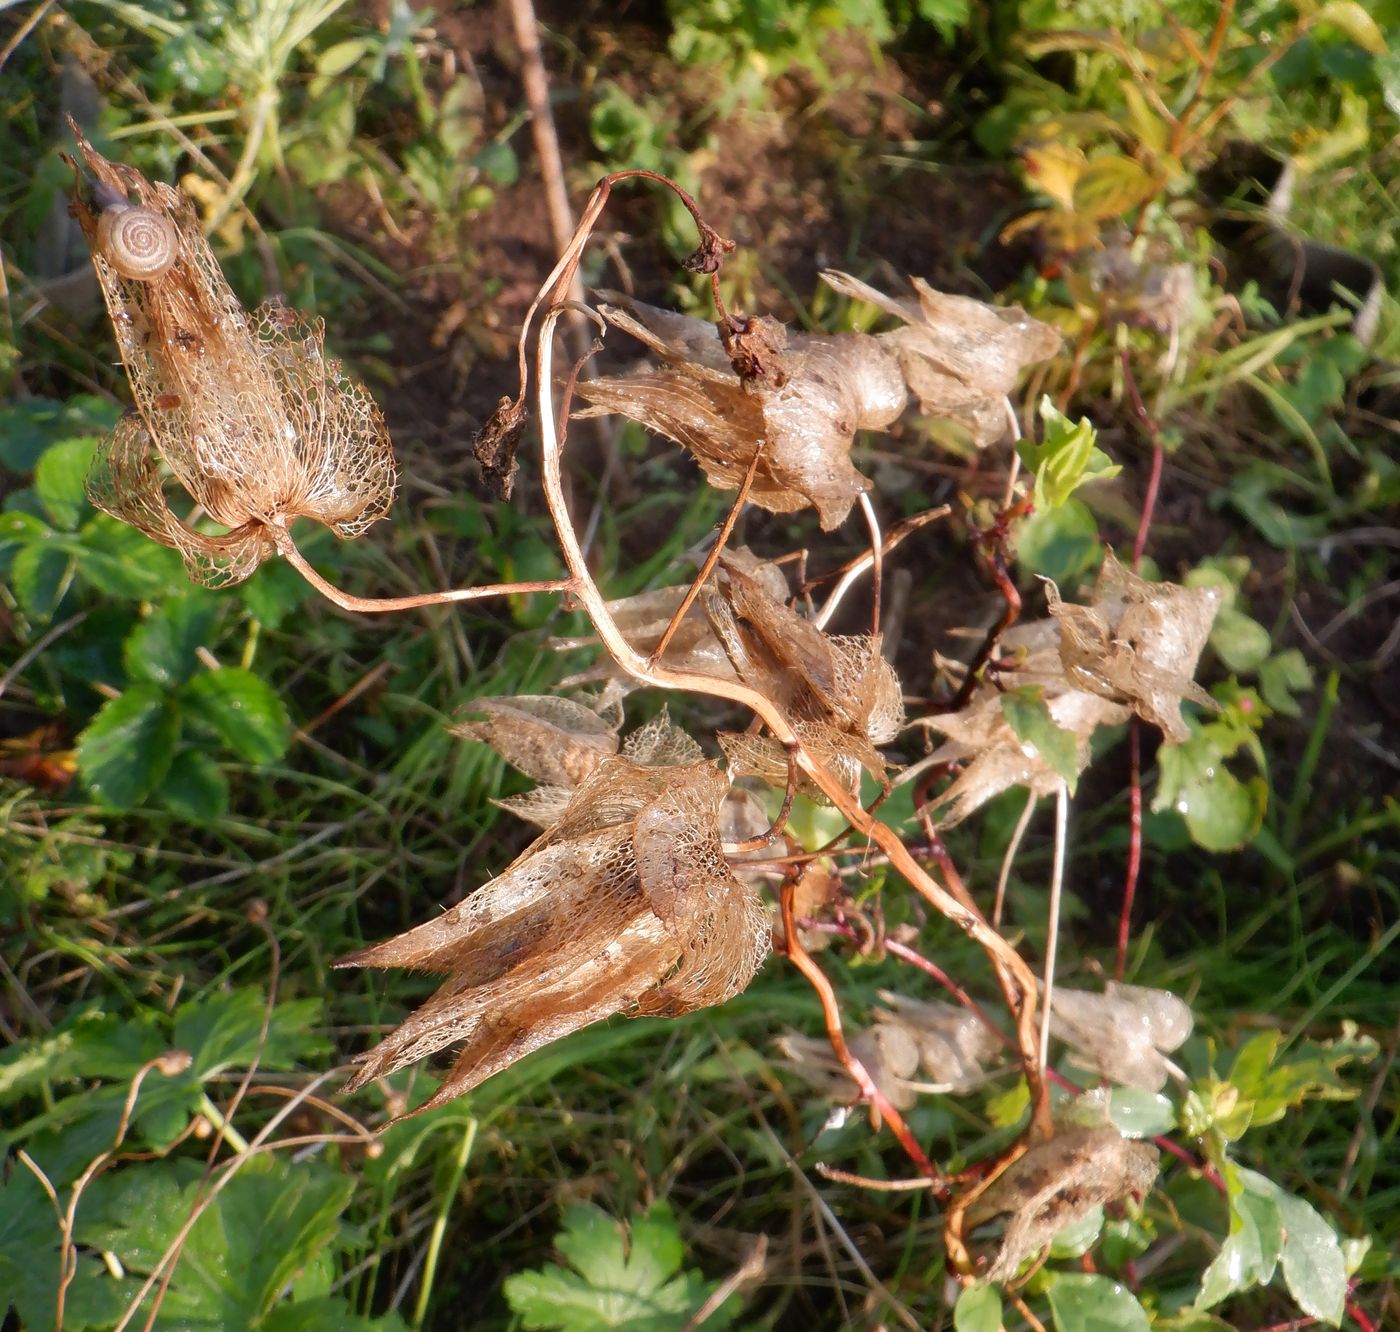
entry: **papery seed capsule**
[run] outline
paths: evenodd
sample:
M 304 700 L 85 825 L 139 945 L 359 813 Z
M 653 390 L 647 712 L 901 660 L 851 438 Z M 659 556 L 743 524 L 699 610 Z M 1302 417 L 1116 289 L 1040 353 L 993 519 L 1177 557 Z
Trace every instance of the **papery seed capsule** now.
M 177 229 L 169 219 L 153 209 L 128 205 L 116 205 L 103 210 L 98 220 L 97 240 L 102 254 L 116 271 L 127 278 L 142 281 L 152 281 L 170 269 L 179 254 L 179 239 Z
M 173 411 L 181 405 L 181 396 L 173 393 L 161 393 L 155 400 L 155 407 L 161 411 Z

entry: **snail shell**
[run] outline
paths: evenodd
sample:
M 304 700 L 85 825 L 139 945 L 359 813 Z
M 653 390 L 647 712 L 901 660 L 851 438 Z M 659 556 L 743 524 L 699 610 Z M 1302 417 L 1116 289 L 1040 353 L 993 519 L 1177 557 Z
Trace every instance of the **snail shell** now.
M 122 276 L 139 281 L 153 281 L 172 267 L 179 253 L 179 235 L 173 222 L 155 210 L 141 206 L 119 205 L 103 209 L 98 220 L 97 235 L 98 245 L 107 262 Z

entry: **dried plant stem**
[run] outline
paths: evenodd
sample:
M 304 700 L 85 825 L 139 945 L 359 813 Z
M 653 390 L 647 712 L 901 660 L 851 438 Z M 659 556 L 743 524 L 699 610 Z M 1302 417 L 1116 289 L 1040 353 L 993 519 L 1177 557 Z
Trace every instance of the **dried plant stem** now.
M 783 925 L 783 950 L 817 993 L 821 1003 L 829 1040 L 837 1057 L 870 1106 L 877 1128 L 881 1119 L 885 1121 L 916 1168 L 931 1181 L 939 1181 L 941 1177 L 913 1136 L 899 1113 L 879 1089 L 859 1059 L 851 1052 L 844 1039 L 837 997 L 827 976 L 801 945 L 795 922 L 793 903 L 796 880 L 791 875 L 784 881 L 779 894 Z
M 772 844 L 782 833 L 790 816 L 796 793 L 798 777 L 795 753 L 793 747 L 787 747 L 785 751 L 787 763 L 787 781 L 783 804 L 766 833 L 723 847 L 726 855 L 740 854 L 762 849 Z
M 714 570 L 731 535 L 741 510 L 751 489 L 763 451 L 764 440 L 759 440 L 736 497 L 707 556 L 698 573 L 676 610 L 648 660 L 648 666 L 653 667 L 659 662 L 680 624 Z
M 992 925 L 998 929 L 1001 925 L 1006 891 L 1008 886 L 1011 869 L 1039 798 L 1032 791 L 1028 791 L 1026 803 L 1014 829 L 1001 865 L 992 918 Z
M 1039 1053 L 1039 1066 L 1042 1071 L 1046 1069 L 1058 942 L 1060 910 L 1063 887 L 1068 827 L 1068 809 L 1069 799 L 1067 787 L 1062 784 L 1057 793 L 1054 855 L 1049 899 L 1046 952 L 1044 978 L 1044 989 L 1041 999 L 1041 1019 Z
M 286 527 L 272 526 L 270 530 L 279 551 L 306 581 L 335 604 L 346 610 L 361 613 L 382 613 L 445 604 L 478 600 L 491 597 L 535 593 L 561 592 L 568 593 L 574 590 L 573 580 L 568 578 L 488 585 L 392 598 L 364 598 L 350 594 L 330 583 L 315 570 L 297 548 Z
M 878 519 L 868 493 L 862 492 L 858 499 L 870 532 L 871 542 L 872 598 L 872 636 L 877 643 L 881 632 L 881 606 L 883 575 L 882 549 L 883 543 Z
M 1135 715 L 1129 722 L 1130 779 L 1129 792 L 1130 841 L 1116 945 L 1115 979 L 1122 981 L 1125 972 L 1132 913 L 1142 860 L 1143 810 L 1141 771 L 1141 723 Z M 1126 348 L 1121 357 L 1122 370 L 1134 411 L 1151 441 L 1152 455 L 1150 472 L 1134 542 L 1132 567 L 1135 574 L 1139 571 L 1153 518 L 1163 470 L 1164 454 L 1159 424 L 1144 404 Z M 1210 59 L 1212 65 L 1219 52 L 1213 39 Z M 1218 38 L 1223 29 L 1218 27 L 1215 34 Z
M 818 629 L 825 629 L 851 586 L 875 563 L 876 554 L 873 548 L 852 561 L 836 574 L 822 575 L 816 582 L 838 575 L 840 580 L 812 621 Z M 947 515 L 951 507 L 946 504 L 905 520 L 893 527 L 885 536 L 880 547 L 880 556 L 886 556 L 907 537 L 929 523 Z M 812 584 L 804 581 L 798 592 L 805 592 Z
M 553 307 L 541 321 L 536 343 L 542 486 L 575 594 L 608 653 L 621 669 L 641 683 L 662 689 L 682 690 L 718 698 L 749 708 L 793 754 L 798 765 L 855 829 L 888 855 L 893 866 L 934 908 L 973 938 L 1012 979 L 1018 992 L 1014 1006 L 1019 1044 L 1039 1121 L 1049 1119 L 1048 1099 L 1036 1060 L 1036 982 L 1024 959 L 974 910 L 968 909 L 930 877 L 894 829 L 870 815 L 835 774 L 806 750 L 785 714 L 768 696 L 741 683 L 651 664 L 623 636 L 589 570 L 564 497 L 558 433 L 551 399 L 553 331 L 561 310 Z M 589 225 L 589 210 L 579 228 Z

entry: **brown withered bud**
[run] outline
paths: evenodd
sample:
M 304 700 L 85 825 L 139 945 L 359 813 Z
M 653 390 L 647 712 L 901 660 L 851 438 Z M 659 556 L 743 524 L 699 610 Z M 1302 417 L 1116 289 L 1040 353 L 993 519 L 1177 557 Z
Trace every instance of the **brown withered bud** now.
M 1148 1091 L 1159 1091 L 1172 1068 L 1165 1056 L 1185 1042 L 1193 1030 L 1194 1019 L 1189 1007 L 1171 991 L 1108 982 L 1103 995 L 1057 987 L 1051 1002 L 1051 1033 L 1071 1047 L 1075 1063 L 1096 1072 L 1109 1081 Z
M 182 193 L 101 156 L 73 125 L 83 164 L 73 163 L 76 181 L 72 210 L 87 240 L 134 397 L 135 408 L 99 448 L 87 484 L 93 504 L 181 553 L 193 580 L 210 585 L 239 582 L 275 549 L 269 530 L 304 515 L 327 525 L 343 538 L 356 537 L 388 510 L 397 480 L 392 448 L 380 412 L 366 390 L 324 352 L 324 323 L 270 302 L 249 315 L 238 303 L 202 234 L 194 203 Z M 165 497 L 162 465 L 200 508 L 227 533 L 208 535 L 176 517 Z
M 888 990 L 880 990 L 879 997 L 890 1009 L 874 1009 L 876 1023 L 899 1026 L 908 1033 L 918 1048 L 921 1067 L 937 1090 L 958 1093 L 969 1091 L 980 1085 L 987 1077 L 987 1065 L 1001 1053 L 1001 1043 L 983 1020 L 966 1008 L 941 1002 L 917 1000 Z
M 1008 1167 L 967 1210 L 967 1223 L 974 1227 L 1003 1214 L 1009 1214 L 1004 1234 L 994 1260 L 985 1274 L 987 1280 L 1000 1283 L 1014 1278 L 1022 1263 L 1098 1207 L 1130 1197 L 1141 1199 L 1153 1188 L 1159 1169 L 1158 1152 L 1151 1144 L 1126 1140 L 1110 1125 L 1066 1128 L 1031 1148 Z
M 619 298 L 599 308 L 608 322 L 635 337 L 661 361 L 661 368 L 579 383 L 578 393 L 592 404 L 591 414 L 618 412 L 679 443 L 695 456 L 710 483 L 720 489 L 738 489 L 761 443 L 762 449 L 749 498 L 771 512 L 792 512 L 812 505 L 826 531 L 838 527 L 869 483 L 850 462 L 850 450 L 857 430 L 884 429 L 899 417 L 907 398 L 897 361 L 875 338 L 860 334 L 778 336 L 782 327 L 771 320 L 749 320 L 725 342 L 714 325 Z
M 870 303 L 901 320 L 905 327 L 876 336 L 878 342 L 896 357 L 905 382 L 927 416 L 952 420 L 966 428 L 979 448 L 994 442 L 1006 432 L 1005 402 L 1026 366 L 1048 359 L 1059 350 L 1060 334 L 1017 307 L 995 307 L 975 299 L 938 292 L 919 278 L 911 279 L 918 300 L 893 298 L 843 272 L 825 271 L 822 279 L 838 293 Z
M 1213 709 L 1219 706 L 1192 678 L 1222 601 L 1219 590 L 1149 582 L 1128 570 L 1108 551 L 1089 606 L 1063 603 L 1053 583 L 1045 584 L 1049 610 L 1060 626 L 1060 654 L 1065 676 L 1074 687 L 1127 706 L 1146 721 L 1161 728 L 1169 741 L 1181 742 L 1191 735 L 1179 707 L 1187 699 Z
M 439 918 L 339 961 L 336 966 L 406 966 L 449 976 L 437 993 L 363 1059 L 351 1089 L 455 1043 L 462 1047 L 442 1087 L 421 1108 L 431 1108 L 464 1093 L 526 1054 L 602 1018 L 619 1013 L 673 1016 L 723 1002 L 746 987 L 769 950 L 768 919 L 754 890 L 736 881 L 724 859 L 717 820 L 728 783 L 715 764 L 701 761 L 659 767 L 619 756 L 606 759 L 577 787 L 560 820 L 503 872 Z M 653 749 L 675 741 L 655 733 Z

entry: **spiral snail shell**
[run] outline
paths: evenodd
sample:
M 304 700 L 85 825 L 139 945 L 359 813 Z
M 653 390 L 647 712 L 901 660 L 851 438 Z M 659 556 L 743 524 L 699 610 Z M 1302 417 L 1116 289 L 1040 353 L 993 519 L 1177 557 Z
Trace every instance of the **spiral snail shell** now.
M 155 209 L 127 204 L 118 204 L 103 209 L 98 219 L 97 234 L 98 244 L 105 259 L 121 276 L 140 281 L 153 281 L 171 268 L 179 253 L 179 236 L 175 225 Z

